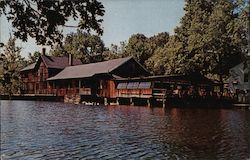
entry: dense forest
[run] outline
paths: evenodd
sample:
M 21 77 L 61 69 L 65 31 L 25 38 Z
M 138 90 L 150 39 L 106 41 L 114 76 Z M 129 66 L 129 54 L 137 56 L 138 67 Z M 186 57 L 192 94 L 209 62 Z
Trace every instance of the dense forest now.
M 104 9 L 101 3 L 87 4 L 93 7 L 86 7 L 85 12 L 90 12 L 92 17 L 81 17 L 80 26 L 76 33 L 70 33 L 64 38 L 58 32 L 57 27 L 65 24 L 66 18 L 75 12 L 84 12 L 77 9 L 80 3 L 68 1 L 61 1 L 73 4 L 68 10 L 60 11 L 54 10 L 62 18 L 52 24 L 43 24 L 43 21 L 39 23 L 46 34 L 42 34 L 38 31 L 31 29 L 35 26 L 25 25 L 14 33 L 14 37 L 10 37 L 9 42 L 1 47 L 0 68 L 0 93 L 17 93 L 20 82 L 19 72 L 21 68 L 36 61 L 40 54 L 39 52 L 29 53 L 28 59 L 24 59 L 20 55 L 21 48 L 15 45 L 16 38 L 26 41 L 28 36 L 35 38 L 38 44 L 50 44 L 52 48 L 49 54 L 57 56 L 64 56 L 71 54 L 75 57 L 81 59 L 83 63 L 89 63 L 102 61 L 122 57 L 133 56 L 150 71 L 153 75 L 166 74 L 187 74 L 197 72 L 210 78 L 216 79 L 222 82 L 228 78 L 229 69 L 239 63 L 248 51 L 249 37 L 249 4 L 247 0 L 227 0 L 223 1 L 213 0 L 186 0 L 184 8 L 185 13 L 180 21 L 180 25 L 176 27 L 173 36 L 166 31 L 149 37 L 139 33 L 133 35 L 126 41 L 122 42 L 118 45 L 112 44 L 110 47 L 106 47 L 100 36 L 102 32 L 100 28 L 101 19 L 95 18 L 104 14 Z M 13 5 L 7 0 L 0 3 L 0 15 L 5 14 L 13 19 L 15 12 L 19 8 L 11 8 Z M 46 5 L 52 6 L 57 4 L 36 4 L 42 6 L 42 13 L 48 13 L 47 20 L 51 21 L 48 10 L 46 12 Z M 15 27 L 19 24 L 26 24 L 25 20 L 18 22 L 18 16 L 16 20 L 11 24 Z M 9 14 L 5 11 L 8 5 L 13 12 Z M 35 21 L 35 14 L 31 11 L 22 16 L 33 15 Z M 98 34 L 90 34 L 90 29 L 95 30 Z M 26 9 L 30 6 L 26 3 Z M 67 5 L 63 3 L 58 5 Z M 94 21 L 86 21 L 90 19 Z

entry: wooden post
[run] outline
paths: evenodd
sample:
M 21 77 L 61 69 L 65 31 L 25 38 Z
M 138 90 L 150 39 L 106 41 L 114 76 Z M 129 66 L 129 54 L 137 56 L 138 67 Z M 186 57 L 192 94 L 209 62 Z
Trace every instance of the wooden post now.
M 119 98 L 116 98 L 116 104 L 119 105 Z
M 131 96 L 130 101 L 130 105 L 134 105 L 133 98 Z
M 108 101 L 106 97 L 104 99 L 104 105 L 108 105 Z
M 55 85 L 55 81 L 53 81 L 52 84 L 52 89 L 53 94 L 56 94 L 53 92 L 54 90 L 55 88 L 56 90 Z
M 163 108 L 165 108 L 166 104 L 165 105 L 166 101 L 164 97 L 163 99 L 163 103 L 162 101 L 163 105 Z
M 148 98 L 147 101 L 147 106 L 150 107 L 151 107 L 150 100 L 150 98 Z
M 73 87 L 73 92 L 75 93 L 73 93 L 75 97 L 76 95 L 76 80 L 72 80 L 73 85 L 72 83 Z
M 36 94 L 37 93 L 36 88 L 37 83 L 35 81 L 34 85 L 35 89 L 34 87 L 34 94 Z
M 46 83 L 46 91 L 45 89 L 47 95 L 48 94 L 49 94 L 51 86 L 50 85 L 48 81 Z

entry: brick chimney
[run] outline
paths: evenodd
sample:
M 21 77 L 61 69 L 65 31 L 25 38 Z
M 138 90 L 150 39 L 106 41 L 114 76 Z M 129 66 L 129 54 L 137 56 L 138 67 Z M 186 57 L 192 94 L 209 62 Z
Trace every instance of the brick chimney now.
M 42 48 L 42 55 L 46 55 L 46 48 Z
M 69 54 L 68 63 L 69 61 L 69 66 L 72 66 L 73 64 L 73 55 L 71 54 Z

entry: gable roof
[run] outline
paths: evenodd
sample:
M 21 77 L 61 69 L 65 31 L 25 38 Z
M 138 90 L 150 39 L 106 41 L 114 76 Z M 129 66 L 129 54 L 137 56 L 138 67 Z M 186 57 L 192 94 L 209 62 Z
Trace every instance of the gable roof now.
M 40 57 L 45 64 L 48 68 L 63 69 L 68 66 L 69 66 L 69 57 L 64 56 L 64 57 L 49 56 L 45 55 L 41 55 Z M 72 61 L 72 65 L 79 65 L 83 63 L 78 59 L 73 59 Z
M 67 67 L 56 75 L 56 76 L 46 79 L 48 80 L 52 80 L 67 79 L 81 78 L 90 77 L 94 76 L 95 74 L 108 73 L 112 72 L 113 71 L 120 66 L 126 62 L 134 58 L 132 57 L 125 57 L 127 58 L 122 58 L 116 59 L 100 62 L 87 64 L 74 66 L 69 66 Z
M 21 72 L 24 71 L 32 70 L 35 69 L 35 68 L 38 63 L 38 62 L 43 61 L 48 68 L 63 69 L 68 66 L 69 66 L 69 58 L 65 56 L 63 57 L 49 56 L 45 55 L 41 55 L 37 61 L 36 63 L 33 63 L 27 66 L 21 70 Z M 73 57 L 72 65 L 79 65 L 83 63 L 78 59 L 74 59 Z
M 192 84 L 215 84 L 212 80 L 200 74 L 192 73 L 185 75 L 181 74 L 163 75 L 149 76 L 145 77 L 141 77 L 125 78 L 119 78 L 115 80 L 117 81 L 148 81 L 163 80 L 171 82 L 181 82 L 183 83 L 184 81 Z
M 24 71 L 31 70 L 35 68 L 36 63 L 33 63 L 29 65 L 22 69 L 21 68 L 21 72 Z

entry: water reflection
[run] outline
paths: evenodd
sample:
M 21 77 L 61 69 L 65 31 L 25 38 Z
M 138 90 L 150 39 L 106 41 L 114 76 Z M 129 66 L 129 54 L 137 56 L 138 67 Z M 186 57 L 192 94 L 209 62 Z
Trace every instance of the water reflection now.
M 245 159 L 249 158 L 250 152 L 250 111 L 244 110 L 208 109 L 158 108 L 123 106 L 95 106 L 73 105 L 59 103 L 43 102 L 21 101 L 1 101 L 1 159 L 53 159 L 57 158 L 70 159 L 152 159 Z

